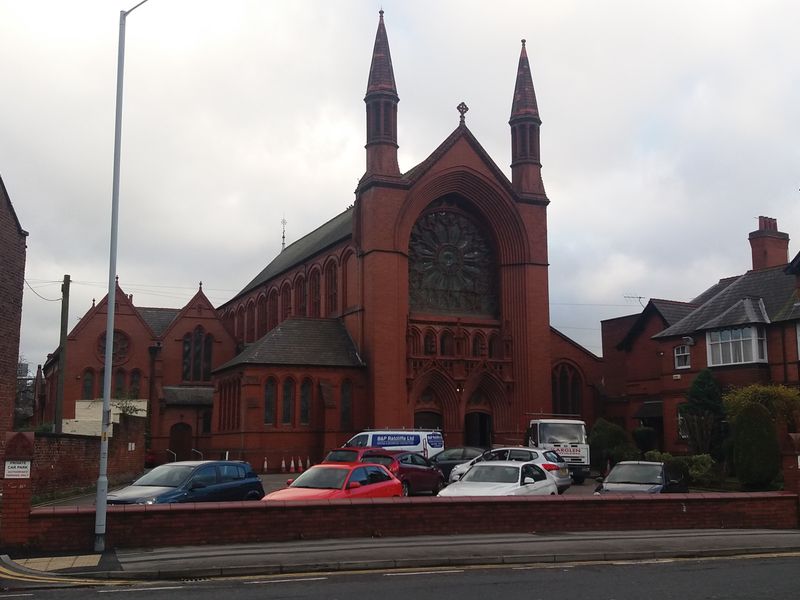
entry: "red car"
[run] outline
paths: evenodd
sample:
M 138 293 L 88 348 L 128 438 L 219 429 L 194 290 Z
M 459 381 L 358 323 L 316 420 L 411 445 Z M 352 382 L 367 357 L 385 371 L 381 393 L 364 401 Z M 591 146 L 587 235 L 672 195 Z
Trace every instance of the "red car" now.
M 434 495 L 444 486 L 445 478 L 442 472 L 434 463 L 418 453 L 409 451 L 395 451 L 378 448 L 362 447 L 344 447 L 331 450 L 322 463 L 352 463 L 359 462 L 363 463 L 380 464 L 386 467 L 403 485 L 402 495 L 406 496 L 419 493 L 430 493 Z
M 347 464 L 326 463 L 313 466 L 295 479 L 287 481 L 288 487 L 271 493 L 265 496 L 262 501 L 278 501 L 332 499 L 374 498 L 400 496 L 403 489 L 402 483 L 383 466 L 378 464 Z

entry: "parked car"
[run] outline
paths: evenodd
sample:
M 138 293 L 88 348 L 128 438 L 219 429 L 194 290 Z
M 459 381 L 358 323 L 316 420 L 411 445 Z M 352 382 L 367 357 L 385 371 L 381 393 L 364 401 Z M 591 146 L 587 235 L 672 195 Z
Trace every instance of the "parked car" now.
M 599 484 L 595 491 L 596 495 L 611 493 L 655 493 L 688 492 L 688 483 L 682 475 L 675 473 L 671 473 L 663 462 L 632 461 L 622 461 L 615 465 L 605 478 L 600 477 L 596 478 Z
M 403 487 L 402 495 L 407 496 L 425 492 L 436 495 L 445 484 L 445 477 L 435 463 L 419 454 L 414 452 L 392 451 L 365 451 L 359 462 L 382 464 L 396 477 L 401 481 Z
M 323 459 L 321 463 L 355 463 L 360 462 L 365 453 L 375 452 L 384 452 L 383 448 L 367 447 L 342 447 L 331 450 Z
M 467 462 L 456 466 L 450 471 L 449 481 L 452 482 L 456 481 L 475 464 L 486 461 L 504 461 L 506 460 L 518 462 L 542 461 L 543 451 L 522 446 L 515 446 L 513 447 L 505 447 L 495 448 L 487 451 Z
M 534 462 L 550 473 L 553 477 L 557 486 L 560 495 L 571 486 L 573 481 L 568 462 L 560 455 L 556 451 L 550 450 L 540 451 L 539 449 L 540 454 L 538 458 L 534 459 Z
M 432 461 L 437 465 L 442 472 L 447 481 L 451 471 L 455 466 L 463 463 L 483 454 L 485 448 L 469 446 L 456 447 L 448 448 L 442 452 L 432 457 Z
M 544 469 L 532 462 L 500 461 L 486 461 L 474 465 L 461 479 L 449 485 L 438 494 L 442 497 L 469 496 L 505 496 L 556 495 L 558 491 L 554 480 Z
M 183 461 L 165 464 L 154 468 L 129 486 L 107 493 L 107 504 L 147 504 L 257 500 L 264 496 L 263 486 L 259 478 L 248 463 L 239 461 Z
M 327 499 L 372 498 L 400 496 L 402 492 L 402 484 L 381 464 L 367 464 L 323 463 L 310 468 L 296 478 L 287 481 L 288 487 L 265 495 L 262 501 L 281 501 Z

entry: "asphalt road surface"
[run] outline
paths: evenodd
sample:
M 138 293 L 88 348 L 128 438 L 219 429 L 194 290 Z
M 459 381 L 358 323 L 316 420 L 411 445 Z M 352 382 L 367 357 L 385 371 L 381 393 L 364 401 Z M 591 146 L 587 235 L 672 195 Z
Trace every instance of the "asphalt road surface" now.
M 223 594 L 226 600 L 312 599 L 341 600 L 376 598 L 383 600 L 444 600 L 452 598 L 462 600 L 513 599 L 536 600 L 691 600 L 700 599 L 739 600 L 787 600 L 797 598 L 800 584 L 800 555 L 770 557 L 696 560 L 672 560 L 640 562 L 578 564 L 564 564 L 549 566 L 516 567 L 393 571 L 362 573 L 315 574 L 292 577 L 283 576 L 153 583 L 145 585 L 0 592 L 0 598 L 20 598 L 82 600 L 120 595 L 127 600 L 218 600 Z

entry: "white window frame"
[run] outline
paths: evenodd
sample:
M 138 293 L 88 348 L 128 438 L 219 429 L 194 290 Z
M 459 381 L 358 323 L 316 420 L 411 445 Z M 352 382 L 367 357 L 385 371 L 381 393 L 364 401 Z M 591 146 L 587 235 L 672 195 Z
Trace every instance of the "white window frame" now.
M 677 345 L 673 351 L 675 369 L 687 369 L 691 368 L 691 350 L 689 345 Z
M 766 363 L 768 359 L 765 327 L 758 325 L 753 325 L 706 332 L 707 362 L 709 367 L 743 364 Z

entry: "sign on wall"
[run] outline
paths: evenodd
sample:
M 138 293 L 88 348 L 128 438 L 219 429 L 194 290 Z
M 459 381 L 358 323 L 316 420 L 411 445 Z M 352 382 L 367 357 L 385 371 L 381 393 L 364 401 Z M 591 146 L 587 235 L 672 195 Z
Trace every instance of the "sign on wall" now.
M 9 460 L 5 462 L 4 479 L 29 479 L 31 476 L 31 461 L 27 460 Z

